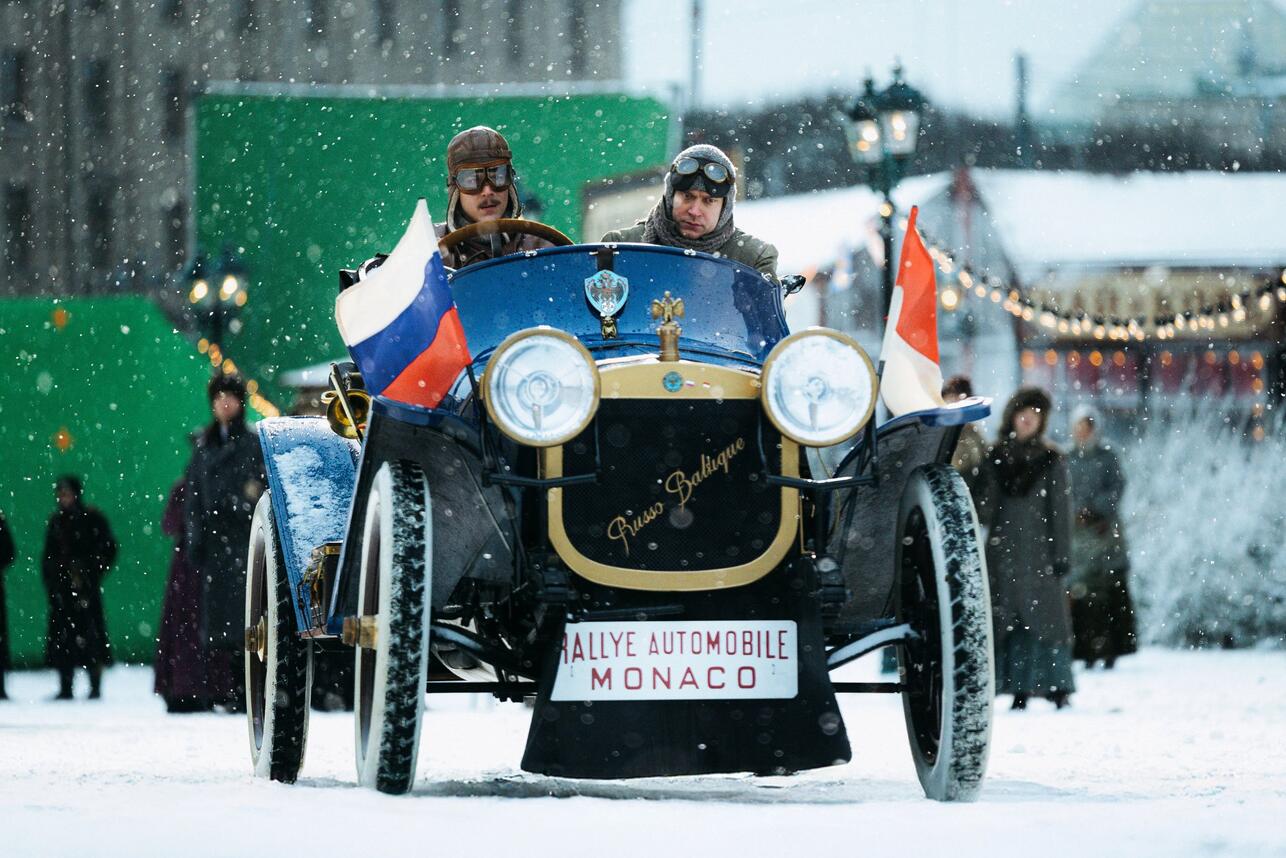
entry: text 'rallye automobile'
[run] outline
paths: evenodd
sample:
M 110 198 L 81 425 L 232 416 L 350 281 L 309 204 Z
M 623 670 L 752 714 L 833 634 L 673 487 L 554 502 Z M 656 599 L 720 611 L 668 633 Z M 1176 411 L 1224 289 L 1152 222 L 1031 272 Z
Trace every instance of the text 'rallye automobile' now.
M 259 423 L 270 484 L 255 513 L 248 572 L 246 662 L 252 754 L 258 775 L 294 782 L 303 762 L 314 647 L 355 648 L 356 758 L 361 783 L 398 794 L 413 787 L 426 692 L 488 692 L 505 701 L 535 697 L 522 769 L 573 778 L 623 778 L 728 772 L 783 773 L 844 763 L 852 756 L 836 692 L 901 692 L 914 764 L 928 797 L 970 800 L 981 786 L 989 746 L 992 692 L 989 606 L 976 518 L 966 487 L 948 463 L 962 425 L 988 414 L 988 402 L 975 399 L 873 425 L 877 375 L 857 342 L 832 329 L 786 330 L 780 286 L 746 266 L 704 254 L 648 245 L 575 245 L 548 226 L 502 220 L 501 231 L 538 229 L 561 246 L 478 263 L 451 275 L 450 289 L 472 356 L 433 409 L 370 393 L 371 357 L 353 348 L 367 383 L 351 363 L 333 367 L 329 418 L 285 417 Z M 831 682 L 830 671 L 889 644 L 899 653 L 897 682 Z M 405 238 L 381 270 L 405 263 Z

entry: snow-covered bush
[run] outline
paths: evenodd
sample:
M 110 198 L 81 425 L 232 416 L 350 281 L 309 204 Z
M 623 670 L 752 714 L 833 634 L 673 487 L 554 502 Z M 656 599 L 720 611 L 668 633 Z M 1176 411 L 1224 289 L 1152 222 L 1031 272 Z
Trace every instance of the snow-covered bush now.
M 1280 410 L 1261 423 L 1246 419 L 1244 409 L 1208 402 L 1149 414 L 1129 441 L 1119 446 L 1128 483 L 1123 513 L 1132 566 L 1132 587 L 1138 610 L 1139 631 L 1142 642 L 1178 646 L 1286 645 L 1286 422 Z

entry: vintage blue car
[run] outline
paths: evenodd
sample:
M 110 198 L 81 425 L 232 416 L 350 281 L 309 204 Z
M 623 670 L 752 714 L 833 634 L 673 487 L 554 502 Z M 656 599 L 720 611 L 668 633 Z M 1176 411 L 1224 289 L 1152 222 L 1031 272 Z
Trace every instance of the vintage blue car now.
M 737 262 L 648 244 L 573 245 L 559 234 L 560 246 L 475 264 L 452 274 L 451 289 L 474 359 L 437 408 L 421 408 L 367 394 L 353 364 L 334 365 L 329 419 L 291 416 L 259 423 L 270 484 L 255 512 L 247 579 L 246 664 L 252 754 L 256 775 L 292 783 L 303 764 L 314 648 L 350 646 L 355 656 L 356 758 L 360 783 L 400 794 L 413 787 L 426 693 L 487 692 L 509 702 L 535 698 L 522 769 L 564 778 L 621 778 L 729 772 L 782 773 L 843 763 L 852 756 L 836 693 L 901 693 L 912 753 L 926 795 L 939 800 L 970 800 L 980 789 L 988 754 L 993 689 L 990 614 L 976 515 L 967 488 L 948 463 L 962 425 L 988 415 L 989 402 L 977 398 L 874 425 L 878 373 L 858 343 L 833 329 L 787 330 L 782 308 L 784 286 Z M 899 656 L 896 682 L 832 682 L 830 671 L 891 644 Z

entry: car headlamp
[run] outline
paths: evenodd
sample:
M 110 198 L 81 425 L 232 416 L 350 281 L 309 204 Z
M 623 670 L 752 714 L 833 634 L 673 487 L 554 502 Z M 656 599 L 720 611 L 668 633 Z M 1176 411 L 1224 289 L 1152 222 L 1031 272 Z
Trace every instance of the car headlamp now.
M 876 374 L 869 357 L 855 340 L 834 330 L 814 328 L 790 335 L 775 346 L 763 365 L 761 399 L 770 420 L 782 434 L 803 445 L 815 447 L 830 446 L 852 437 L 868 422 L 875 408 Z
M 561 331 L 544 326 L 520 331 L 508 337 L 496 348 L 487 365 L 483 381 L 483 397 L 489 416 L 507 436 L 521 443 L 539 447 L 555 446 L 573 438 L 585 429 L 595 415 L 599 401 L 599 377 L 597 367 L 591 355 L 575 338 Z

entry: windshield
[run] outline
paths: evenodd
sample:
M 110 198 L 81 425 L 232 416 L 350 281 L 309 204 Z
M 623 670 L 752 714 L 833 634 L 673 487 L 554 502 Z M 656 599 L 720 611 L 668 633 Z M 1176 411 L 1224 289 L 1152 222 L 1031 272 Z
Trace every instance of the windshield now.
M 573 334 L 596 355 L 638 344 L 655 352 L 659 321 L 651 318 L 651 303 L 667 291 L 685 303 L 685 315 L 677 320 L 681 326 L 680 350 L 728 352 L 761 363 L 773 346 L 788 334 L 782 310 L 780 288 L 746 266 L 701 254 L 691 254 L 672 248 L 647 245 L 619 245 L 611 269 L 628 280 L 628 298 L 616 318 L 619 337 L 604 341 L 599 317 L 586 298 L 585 280 L 597 274 L 599 244 L 546 249 L 530 256 L 516 254 L 467 267 L 452 275 L 452 291 L 473 357 L 483 357 L 513 331 L 546 324 Z

